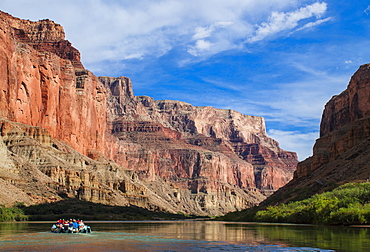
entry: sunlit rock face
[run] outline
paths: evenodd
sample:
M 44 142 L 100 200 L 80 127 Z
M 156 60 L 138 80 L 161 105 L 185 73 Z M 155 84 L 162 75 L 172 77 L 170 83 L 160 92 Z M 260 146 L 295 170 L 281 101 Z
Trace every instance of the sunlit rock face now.
M 355 181 L 367 181 L 370 177 L 370 69 L 370 65 L 366 64 L 361 66 L 352 77 L 346 89 L 340 94 L 332 97 L 325 106 L 321 121 L 320 134 L 320 138 L 316 140 L 313 150 L 313 156 L 299 163 L 293 179 L 289 184 L 279 190 L 270 200 L 271 201 L 298 197 L 302 193 L 307 196 L 333 188 L 339 184 Z
M 0 199 L 9 204 L 19 200 L 31 204 L 44 200 L 51 201 L 59 200 L 65 196 L 109 204 L 124 205 L 130 204 L 152 209 L 203 215 L 218 215 L 231 211 L 240 210 L 257 204 L 292 178 L 297 162 L 296 154 L 282 150 L 277 142 L 267 136 L 264 121 L 261 117 L 243 115 L 235 111 L 218 109 L 210 107 L 196 107 L 184 102 L 164 100 L 156 101 L 146 96 L 134 96 L 130 79 L 126 77 L 96 77 L 81 65 L 79 52 L 66 40 L 63 28 L 48 19 L 35 22 L 18 19 L 0 11 L 0 109 L 2 142 L 0 141 L 2 163 L 0 177 L 2 183 L 9 183 L 16 196 L 13 201 L 0 193 Z
M 44 127 L 50 132 L 52 137 L 68 142 L 77 150 L 86 155 L 90 149 L 104 151 L 106 125 L 106 99 L 103 86 L 94 75 L 83 69 L 82 65 L 79 60 L 79 53 L 68 41 L 64 40 L 64 32 L 62 27 L 48 20 L 33 22 L 14 18 L 4 13 L 0 13 L 0 58 L 1 62 L 0 69 L 0 115 L 15 121 L 34 126 Z
M 0 144 L 1 161 L 0 166 L 0 184 L 4 185 L 0 191 L 0 200 L 2 204 L 11 205 L 18 202 L 22 202 L 26 204 L 33 204 L 58 201 L 65 197 L 76 198 L 93 202 L 116 205 L 134 205 L 150 209 L 164 210 L 176 213 L 176 209 L 161 198 L 152 196 L 156 194 L 150 190 L 138 179 L 136 174 L 118 165 L 97 152 L 92 152 L 90 158 L 78 152 L 65 142 L 52 138 L 50 134 L 46 129 L 13 122 L 0 116 L 0 127 L 1 131 Z
M 120 77 L 115 80 L 109 77 L 98 77 L 110 93 L 108 100 L 109 122 L 112 139 L 110 157 L 122 166 L 135 170 L 140 179 L 147 181 L 155 181 L 159 178 L 170 184 L 175 192 L 175 200 L 182 204 L 185 210 L 188 206 L 182 202 L 189 202 L 189 200 L 179 200 L 185 193 L 191 192 L 190 196 L 205 198 L 195 208 L 204 211 L 213 211 L 218 208 L 229 209 L 233 208 L 238 210 L 254 204 L 287 183 L 291 179 L 297 163 L 296 154 L 282 150 L 277 142 L 267 136 L 264 121 L 261 117 L 243 115 L 233 110 L 225 110 L 208 107 L 196 107 L 184 102 L 166 100 L 156 101 L 146 96 L 133 96 L 131 83 L 129 79 Z M 228 202 L 221 207 L 218 202 Z

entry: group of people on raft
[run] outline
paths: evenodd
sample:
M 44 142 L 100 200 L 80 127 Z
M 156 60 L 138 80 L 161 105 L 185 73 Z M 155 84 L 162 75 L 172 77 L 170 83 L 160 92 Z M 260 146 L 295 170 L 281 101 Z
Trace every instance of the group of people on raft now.
M 91 229 L 90 226 L 85 225 L 83 221 L 81 220 L 71 219 L 69 220 L 59 219 L 56 224 L 53 224 L 51 231 L 55 233 L 91 233 Z

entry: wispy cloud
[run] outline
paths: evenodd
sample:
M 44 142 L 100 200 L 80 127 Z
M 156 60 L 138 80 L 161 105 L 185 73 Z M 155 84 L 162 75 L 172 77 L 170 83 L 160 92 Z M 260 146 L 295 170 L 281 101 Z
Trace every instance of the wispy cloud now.
M 219 39 L 223 37 L 216 38 L 214 37 L 218 37 L 213 34 L 217 32 L 218 32 L 222 29 L 227 27 L 233 24 L 233 22 L 220 21 L 206 27 L 196 27 L 195 29 L 195 33 L 192 37 L 193 40 L 195 40 L 195 44 L 187 46 L 190 48 L 186 51 L 194 56 L 198 56 L 206 51 L 209 52 L 211 48 L 214 44 L 208 40 L 206 40 L 207 38 L 212 40 L 219 45 L 221 44 L 223 39 Z M 216 51 L 226 49 L 224 48 L 220 48 Z M 228 47 L 227 45 L 226 48 Z
M 297 10 L 289 12 L 272 12 L 271 16 L 268 18 L 268 22 L 264 22 L 259 25 L 254 35 L 247 39 L 247 42 L 251 43 L 256 42 L 262 40 L 267 37 L 275 34 L 285 30 L 289 30 L 297 27 L 300 21 L 306 19 L 313 17 L 319 18 L 326 12 L 327 8 L 327 4 L 324 2 L 316 2 L 316 3 L 302 7 Z M 322 20 L 314 22 L 309 22 L 303 26 L 311 27 L 320 23 L 325 22 Z
M 88 66 L 95 66 L 97 62 L 112 61 L 119 61 L 138 58 L 143 60 L 149 57 L 160 57 L 176 48 L 188 53 L 188 56 L 178 59 L 179 62 L 194 62 L 189 57 L 209 57 L 218 53 L 232 49 L 242 49 L 244 41 L 248 38 L 248 42 L 256 42 L 280 31 L 296 28 L 299 22 L 314 16 L 318 18 L 325 13 L 327 7 L 325 2 L 317 2 L 310 5 L 303 6 L 296 1 L 286 0 L 266 0 L 262 1 L 248 0 L 192 0 L 186 1 L 174 0 L 150 1 L 146 0 L 130 1 L 109 1 L 97 0 L 93 1 L 81 0 L 49 1 L 46 8 L 38 8 L 44 4 L 43 0 L 30 1 L 26 0 L 17 0 L 16 4 L 11 0 L 3 0 L 0 4 L 0 8 L 7 10 L 13 8 L 15 13 L 22 13 L 20 17 L 29 19 L 49 18 L 61 23 L 66 29 L 67 36 L 82 53 L 82 60 Z M 301 27 L 317 25 L 320 21 L 313 22 L 309 20 Z M 256 25 L 256 21 L 262 21 L 261 25 Z
M 188 50 L 188 52 L 194 56 L 198 56 L 198 54 L 203 52 L 206 51 L 207 51 L 211 48 L 212 44 L 212 43 L 208 41 L 203 39 L 200 39 L 196 41 L 195 45 L 190 47 Z
M 370 5 L 363 11 L 368 15 L 370 14 Z
M 297 29 L 296 31 L 298 31 L 314 27 L 321 24 L 329 21 L 333 19 L 330 17 L 324 19 L 320 19 L 314 22 L 310 22 Z
M 327 15 L 328 1 L 302 0 L 187 0 L 141 0 L 133 1 L 93 0 L 71 0 L 57 1 L 35 0 L 1 0 L 0 9 L 22 18 L 36 20 L 47 18 L 54 20 L 65 28 L 67 37 L 81 53 L 83 64 L 97 75 L 123 75 L 141 77 L 142 83 L 134 81 L 136 91 L 141 84 L 144 88 L 142 92 L 156 98 L 154 94 L 171 99 L 183 100 L 198 105 L 204 104 L 221 108 L 231 108 L 246 114 L 265 116 L 268 121 L 289 125 L 311 127 L 313 121 L 318 122 L 323 106 L 330 96 L 342 90 L 342 86 L 334 91 L 330 88 L 339 83 L 345 86 L 348 79 L 338 80 L 344 76 L 339 74 L 336 79 L 316 63 L 323 61 L 322 57 L 310 59 L 305 55 L 317 55 L 319 50 L 306 51 L 299 48 L 299 54 L 295 57 L 290 54 L 274 55 L 273 49 L 263 48 L 271 62 L 256 62 L 256 57 L 237 63 L 231 61 L 223 77 L 220 73 L 225 69 L 205 74 L 202 70 L 196 73 L 199 81 L 189 84 L 189 78 L 182 79 L 182 70 L 191 68 L 203 62 L 212 68 L 214 61 L 223 62 L 222 52 L 233 50 L 234 55 L 252 54 L 255 47 L 265 40 L 277 39 L 301 30 L 333 23 Z M 165 71 L 156 72 L 161 67 L 159 62 L 170 65 L 168 71 L 176 70 L 169 82 L 175 83 L 176 87 L 162 85 L 167 79 L 162 76 L 169 73 Z M 297 80 L 281 80 L 279 76 L 291 76 L 293 72 Z M 199 92 L 193 93 L 202 85 L 202 99 L 199 99 Z M 300 133 L 293 131 L 289 131 L 286 138 Z M 347 55 L 340 62 L 357 57 Z M 274 135 L 284 136 L 283 132 L 273 131 Z M 282 141 L 282 148 L 293 150 Z M 225 80 L 226 74 L 235 77 Z M 339 50 L 333 50 L 336 58 Z M 185 75 L 193 75 L 190 70 Z M 178 87 L 181 81 L 184 88 Z M 272 65 L 270 71 L 264 70 Z M 245 79 L 245 75 L 252 76 Z M 181 70 L 177 67 L 181 64 Z
M 312 155 L 312 149 L 316 139 L 319 137 L 319 132 L 314 132 L 302 133 L 298 131 L 285 131 L 273 129 L 268 130 L 268 135 L 279 142 L 282 147 L 283 145 L 286 150 L 294 151 L 297 153 L 299 160 L 301 160 L 307 157 Z
M 233 24 L 232 22 L 223 22 L 219 21 L 221 22 L 215 22 L 217 23 L 210 25 L 212 26 L 204 27 L 199 27 L 195 28 L 195 34 L 191 37 L 196 40 L 205 38 L 210 37 L 215 30 L 219 28 L 224 28 Z

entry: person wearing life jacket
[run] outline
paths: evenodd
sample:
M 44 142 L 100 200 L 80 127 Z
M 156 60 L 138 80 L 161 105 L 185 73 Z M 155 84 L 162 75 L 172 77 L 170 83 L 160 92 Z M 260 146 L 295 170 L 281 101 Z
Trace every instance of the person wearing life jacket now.
M 72 220 L 73 232 L 78 232 L 79 230 L 79 226 L 78 222 L 74 219 Z
M 71 218 L 68 222 L 68 228 L 69 232 L 73 232 L 73 223 Z
M 82 220 L 77 220 L 78 226 L 79 226 L 78 229 L 80 231 L 85 229 L 85 226 Z
M 64 231 L 68 231 L 69 227 L 69 223 L 68 220 L 63 220 L 63 229 Z
M 57 232 L 58 228 L 57 229 L 57 224 L 53 224 L 51 228 L 51 232 Z
M 51 231 L 55 233 L 61 233 L 59 232 L 66 233 L 75 233 L 79 232 L 84 233 L 91 233 L 91 229 L 90 226 L 85 225 L 83 221 L 79 219 L 78 220 L 74 219 L 67 220 L 61 219 L 60 219 L 52 226 Z
M 52 225 L 51 231 L 55 233 L 60 232 L 61 232 L 61 231 L 63 227 L 63 222 L 60 218 L 56 223 Z
M 59 219 L 56 224 L 56 227 L 59 228 L 63 228 L 63 224 L 64 220 L 60 219 Z

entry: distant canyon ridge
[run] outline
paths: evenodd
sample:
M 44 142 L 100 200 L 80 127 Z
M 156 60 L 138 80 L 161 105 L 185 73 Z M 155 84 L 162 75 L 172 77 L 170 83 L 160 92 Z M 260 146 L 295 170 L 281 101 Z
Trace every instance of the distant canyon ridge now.
M 64 28 L 48 19 L 35 22 L 16 18 L 0 11 L 0 204 L 11 205 L 19 202 L 34 204 L 57 201 L 67 197 L 99 203 L 124 206 L 133 205 L 151 210 L 200 215 L 218 215 L 247 208 L 256 205 L 292 179 L 298 162 L 296 153 L 282 150 L 276 141 L 267 136 L 263 117 L 244 115 L 236 111 L 194 106 L 185 102 L 165 100 L 157 101 L 147 96 L 134 96 L 130 79 L 126 77 L 97 77 L 83 66 L 80 60 L 80 54 L 65 37 Z

